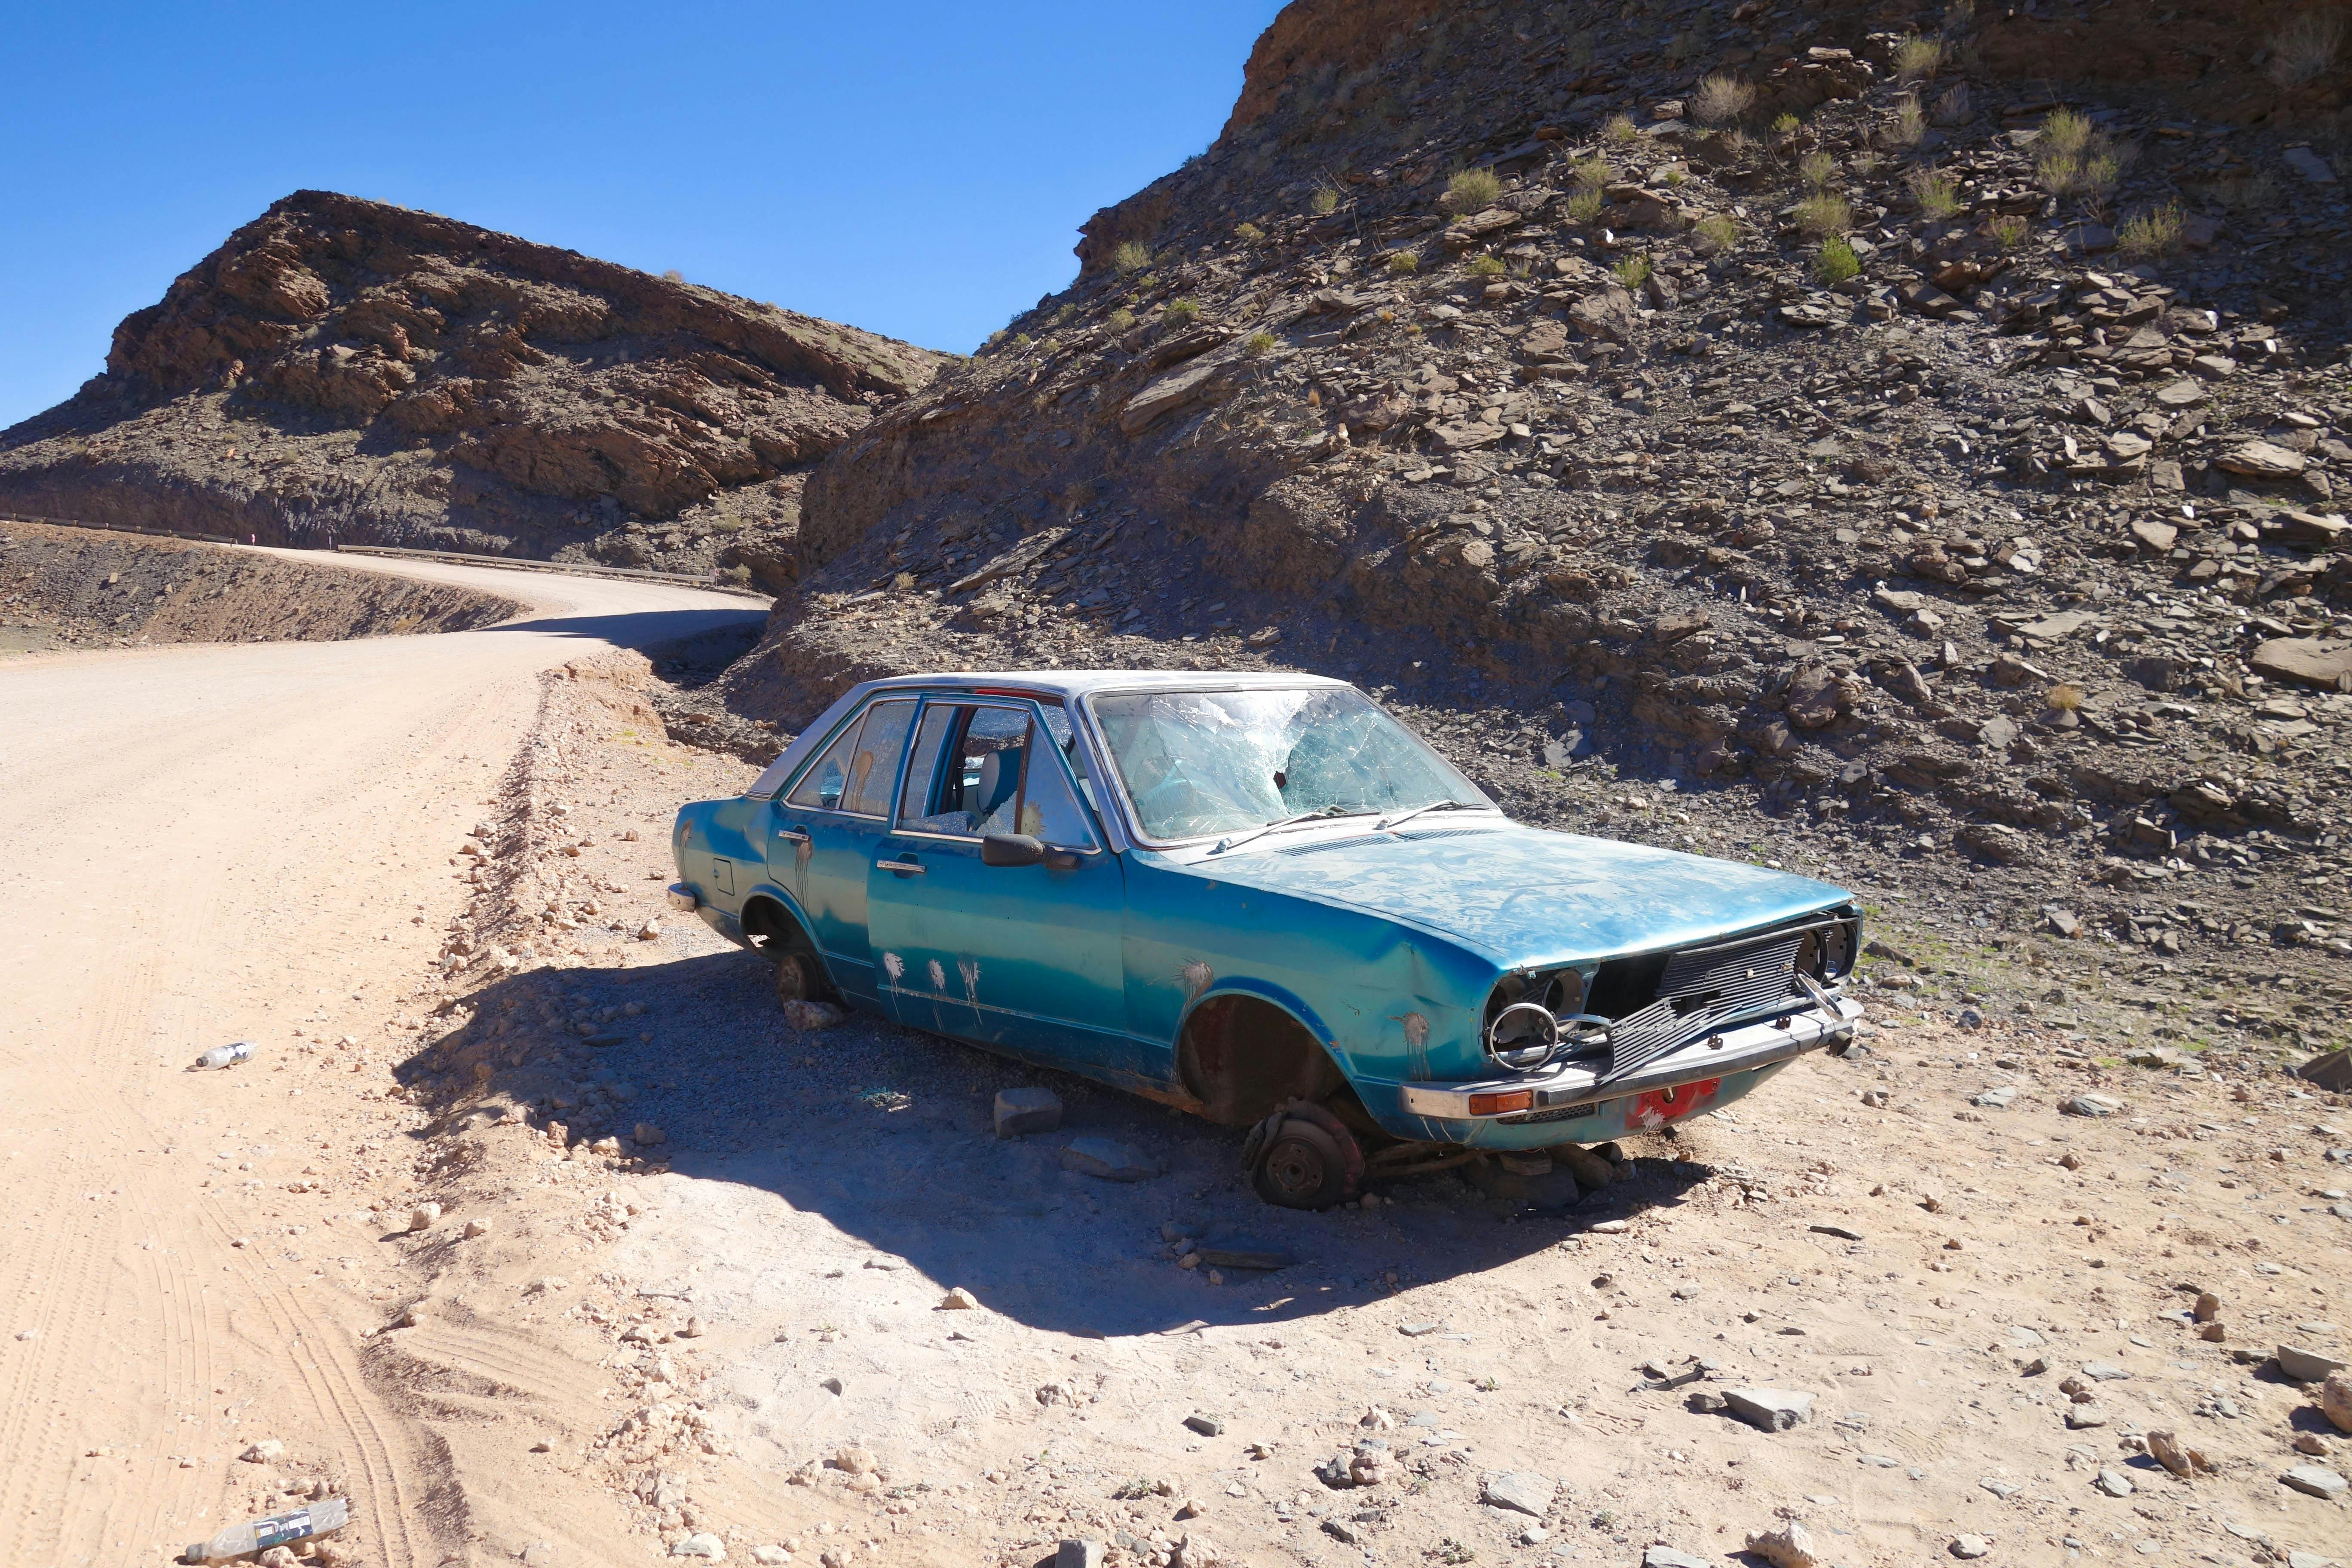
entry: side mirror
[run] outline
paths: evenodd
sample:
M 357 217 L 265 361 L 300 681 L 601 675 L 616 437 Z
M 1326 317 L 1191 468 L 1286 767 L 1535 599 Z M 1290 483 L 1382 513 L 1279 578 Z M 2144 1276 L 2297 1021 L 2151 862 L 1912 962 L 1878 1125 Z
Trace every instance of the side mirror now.
M 1046 848 L 1038 838 L 1027 835 L 999 835 L 984 836 L 982 847 L 982 865 L 992 867 L 1022 867 L 1041 864 L 1046 858 Z

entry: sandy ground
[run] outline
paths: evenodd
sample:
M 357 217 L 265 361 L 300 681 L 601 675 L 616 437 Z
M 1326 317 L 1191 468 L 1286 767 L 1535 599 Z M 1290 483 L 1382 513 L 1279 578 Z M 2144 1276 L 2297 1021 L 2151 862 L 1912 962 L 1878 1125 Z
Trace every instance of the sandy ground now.
M 741 787 L 746 765 L 669 745 L 646 719 L 643 662 L 601 651 L 643 622 L 596 630 L 70 658 L 0 672 L 8 731 L 5 875 L 26 917 L 6 955 L 5 1153 L 20 1241 L 1 1252 L 0 1357 L 0 1562 L 152 1562 L 228 1516 L 324 1484 L 351 1492 L 356 1522 L 325 1555 L 352 1564 L 653 1563 L 679 1551 L 807 1564 L 1034 1564 L 1083 1538 L 1128 1564 L 1637 1563 L 1657 1543 L 1703 1563 L 1741 1562 L 1748 1533 L 1801 1521 L 1822 1563 L 1921 1563 L 1981 1536 L 1992 1562 L 2314 1563 L 2352 1554 L 2352 1510 L 2283 1483 L 2296 1464 L 2343 1474 L 2352 1455 L 2269 1354 L 2281 1342 L 2343 1358 L 2352 1268 L 2352 1110 L 2280 1078 L 2178 1058 L 2152 1068 L 2015 1023 L 1967 1031 L 1880 992 L 1866 1052 L 1803 1060 L 1736 1110 L 1631 1146 L 1634 1173 L 1566 1215 L 1536 1215 L 1441 1176 L 1328 1215 L 1269 1211 L 1239 1179 L 1234 1137 L 1137 1100 L 867 1020 L 800 1033 L 778 1018 L 760 962 L 657 909 L 676 803 Z M 1000 1142 L 987 1114 L 999 1088 L 1042 1081 L 1066 1101 L 1063 1131 Z M 1082 1132 L 1134 1143 L 1160 1173 L 1128 1185 L 1063 1171 L 1059 1149 Z M 1809 1394 L 1810 1418 L 1774 1434 L 1692 1405 L 1743 1386 Z M 2156 1430 L 2204 1451 L 2219 1473 L 2179 1481 L 2140 1451 Z M 1205 1241 L 1288 1252 L 1279 1270 L 1183 1265 Z M 195 1049 L 247 1034 L 264 1046 L 247 1068 L 184 1075 Z M 563 582 L 583 611 L 628 612 L 602 595 L 666 592 Z M 2190 1321 L 2199 1290 L 2220 1298 L 2219 1340 Z M 2121 1102 L 2106 1118 L 2060 1113 L 2084 1092 Z M 266 1464 L 236 1459 L 257 1437 L 287 1445 Z
M 278 1163 L 308 1164 L 403 1136 L 417 1118 L 358 1068 L 376 1051 L 324 1052 L 347 1034 L 376 1041 L 428 963 L 460 890 L 445 864 L 536 720 L 540 669 L 593 647 L 656 641 L 747 614 L 744 599 L 667 587 L 426 566 L 408 574 L 530 599 L 537 613 L 493 631 L 341 643 L 208 646 L 27 657 L 0 673 L 0 887 L 16 912 L 0 954 L 0 1164 L 11 1194 L 0 1258 L 0 1563 L 28 1564 L 153 1563 L 242 1510 L 270 1467 L 235 1462 L 249 1441 L 272 1436 L 351 1492 L 373 1562 L 434 1565 L 462 1541 L 462 1511 L 430 1427 L 368 1384 L 356 1338 L 397 1263 L 363 1210 L 331 1189 L 305 1198 L 299 1216 L 266 1208 L 291 1196 Z M 251 1068 L 213 1075 L 184 1070 L 199 1050 L 249 1036 L 263 1045 Z

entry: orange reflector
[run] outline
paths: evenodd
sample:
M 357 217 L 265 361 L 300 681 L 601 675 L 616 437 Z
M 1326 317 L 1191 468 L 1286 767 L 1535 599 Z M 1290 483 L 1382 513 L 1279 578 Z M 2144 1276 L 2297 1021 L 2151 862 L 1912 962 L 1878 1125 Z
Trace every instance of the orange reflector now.
M 1469 1111 L 1474 1116 L 1497 1115 L 1528 1110 L 1533 1107 L 1533 1090 L 1473 1094 L 1469 1099 Z

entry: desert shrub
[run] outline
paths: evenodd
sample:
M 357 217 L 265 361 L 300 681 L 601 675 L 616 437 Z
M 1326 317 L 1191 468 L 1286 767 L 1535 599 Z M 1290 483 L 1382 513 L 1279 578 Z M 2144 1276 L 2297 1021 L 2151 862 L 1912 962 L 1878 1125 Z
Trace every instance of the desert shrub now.
M 1940 220 L 1950 216 L 1960 209 L 1957 178 L 1948 171 L 1930 169 L 1914 170 L 1906 182 L 1922 213 L 1928 217 Z
M 1337 210 L 1344 199 L 1344 194 L 1338 186 L 1327 183 L 1318 186 L 1310 196 L 1309 210 L 1317 216 L 1328 216 Z
M 2026 218 L 2018 215 L 2000 215 L 1990 220 L 1990 231 L 1997 245 L 2004 251 L 2016 249 L 2024 241 L 2029 226 Z
M 2294 87 L 2313 79 L 2330 68 L 2341 49 L 2347 31 L 2346 13 L 2335 7 L 2314 7 L 2299 14 L 2269 37 L 2272 55 L 2266 68 L 2273 79 L 2283 86 Z
M 1691 112 L 1702 123 L 1715 125 L 1730 123 L 1743 117 L 1753 105 L 1757 90 L 1753 85 L 1725 74 L 1710 74 L 1702 80 L 1690 103 Z
M 1607 159 L 1595 156 L 1574 161 L 1570 166 L 1571 176 L 1578 187 L 1597 190 L 1604 186 L 1615 177 L 1615 170 Z
M 1602 133 L 1606 140 L 1620 146 L 1631 144 L 1639 139 L 1640 132 L 1629 117 L 1621 113 L 1612 116 L 1605 122 Z
M 2177 205 L 2170 204 L 2149 208 L 2130 216 L 2117 230 L 2117 245 L 2128 256 L 2148 258 L 2170 253 L 2179 246 L 2184 224 L 2184 215 Z
M 1727 215 L 1717 214 L 1700 219 L 1694 226 L 1694 233 L 1718 249 L 1728 249 L 1737 244 L 1739 231 L 1737 222 Z
M 1112 264 L 1115 270 L 1122 275 L 1133 274 L 1150 265 L 1151 254 L 1149 248 L 1138 240 L 1127 240 L 1118 245 L 1113 252 Z
M 1807 233 L 1821 237 L 1847 234 L 1853 226 L 1853 210 L 1850 203 L 1843 195 L 1825 191 L 1819 192 L 1798 204 L 1796 215 L 1799 226 Z
M 1590 223 L 1597 217 L 1604 203 L 1603 194 L 1599 188 L 1587 187 L 1578 191 L 1564 203 L 1564 211 L 1570 220 L 1579 223 Z
M 1785 137 L 1796 132 L 1801 123 L 1797 115 L 1792 112 L 1784 111 L 1772 121 L 1771 129 L 1775 133 Z
M 1245 245 L 1256 246 L 1265 239 L 1265 231 L 1253 223 L 1245 221 L 1238 226 L 1234 232 L 1236 238 Z
M 1449 182 L 1446 196 L 1446 203 L 1454 213 L 1465 215 L 1479 212 L 1494 205 L 1502 194 L 1501 180 L 1489 169 L 1465 169 L 1454 174 Z
M 1171 328 L 1179 328 L 1189 325 L 1197 320 L 1201 312 L 1196 301 L 1189 298 L 1178 298 L 1169 302 L 1162 310 L 1160 318 L 1162 324 Z
M 1629 291 L 1638 291 L 1652 275 L 1653 265 L 1650 258 L 1643 253 L 1624 258 L 1611 268 L 1620 285 Z
M 1009 346 L 1016 350 L 1024 350 L 1031 346 L 1034 341 L 1029 334 L 1024 333 L 1015 333 L 1008 342 Z
M 1816 277 L 1823 285 L 1833 287 L 1857 276 L 1861 268 L 1860 259 L 1851 243 L 1843 236 L 1832 235 L 1823 241 L 1814 259 L 1813 269 Z
M 1401 249 L 1389 254 L 1386 264 L 1387 270 L 1392 275 L 1402 276 L 1417 273 L 1420 264 L 1418 255 L 1411 250 Z
M 1679 187 L 1687 182 L 1688 175 L 1685 170 L 1678 166 L 1666 168 L 1662 176 L 1663 182 L 1669 187 Z
M 1243 353 L 1252 357 L 1257 357 L 1272 351 L 1276 345 L 1275 334 L 1269 331 L 1262 329 L 1250 333 L 1243 342 Z
M 1895 47 L 1895 60 L 1898 73 L 1905 79 L 1916 80 L 1932 77 L 1942 64 L 1945 47 L 1942 38 L 1911 34 L 1899 39 Z
M 1138 320 L 1132 310 L 1125 307 L 1119 307 L 1111 311 L 1106 321 L 1107 327 L 1113 334 L 1123 334 L 1132 330 Z
M 1837 162 L 1827 151 L 1816 151 L 1804 156 L 1799 166 L 1799 172 L 1807 185 L 1817 189 L 1826 186 L 1837 171 Z
M 1505 263 L 1499 258 L 1492 255 L 1482 255 L 1470 261 L 1467 270 L 1474 279 L 1493 279 L 1504 276 L 1507 269 Z
M 2050 688 L 2044 696 L 2048 709 L 2062 712 L 2079 710 L 2086 695 L 2081 687 L 2069 683 L 2060 683 Z
M 2063 155 L 2080 154 L 2093 138 L 2095 132 L 2088 118 L 2074 111 L 2062 109 L 2053 111 L 2046 117 L 2036 139 L 2037 148 Z
M 1924 138 L 1927 124 L 1927 117 L 1916 98 L 1906 98 L 1896 104 L 1895 121 L 1886 132 L 1887 140 L 1895 145 L 1906 147 L 1915 146 Z
M 1945 126 L 1959 125 L 1969 121 L 1973 115 L 1972 98 L 1968 85 L 1963 82 L 1956 84 L 1937 98 L 1933 107 L 1932 117 L 1935 123 Z

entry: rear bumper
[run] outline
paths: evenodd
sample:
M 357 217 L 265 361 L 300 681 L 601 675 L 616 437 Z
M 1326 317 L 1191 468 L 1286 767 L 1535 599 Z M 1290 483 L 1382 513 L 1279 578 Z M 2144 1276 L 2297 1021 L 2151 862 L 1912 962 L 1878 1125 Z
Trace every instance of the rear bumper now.
M 1753 1071 L 1822 1047 L 1849 1041 L 1864 1009 L 1858 1002 L 1840 998 L 1825 1008 L 1812 1008 L 1703 1037 L 1632 1072 L 1606 1081 L 1591 1068 L 1568 1064 L 1541 1073 L 1465 1083 L 1406 1083 L 1399 1086 L 1399 1105 L 1402 1111 L 1437 1121 L 1506 1126 L 1527 1120 L 1549 1122 L 1574 1120 L 1577 1109 L 1596 1109 L 1599 1103 Z

